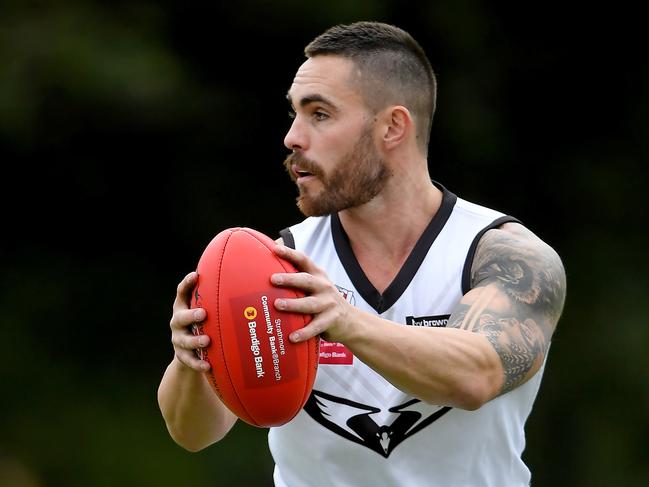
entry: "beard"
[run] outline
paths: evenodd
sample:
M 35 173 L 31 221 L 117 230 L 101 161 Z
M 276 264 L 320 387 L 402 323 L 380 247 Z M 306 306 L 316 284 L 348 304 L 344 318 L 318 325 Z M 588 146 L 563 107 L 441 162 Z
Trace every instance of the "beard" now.
M 293 181 L 298 180 L 291 168 L 295 164 L 321 181 L 322 187 L 319 191 L 315 190 L 310 190 L 305 186 L 298 186 L 300 194 L 297 198 L 297 206 L 305 216 L 323 216 L 365 204 L 378 195 L 385 186 L 389 175 L 386 164 L 374 145 L 370 128 L 366 127 L 352 149 L 341 159 L 329 175 L 324 172 L 317 162 L 306 158 L 299 152 L 292 153 L 284 160 L 284 166 Z

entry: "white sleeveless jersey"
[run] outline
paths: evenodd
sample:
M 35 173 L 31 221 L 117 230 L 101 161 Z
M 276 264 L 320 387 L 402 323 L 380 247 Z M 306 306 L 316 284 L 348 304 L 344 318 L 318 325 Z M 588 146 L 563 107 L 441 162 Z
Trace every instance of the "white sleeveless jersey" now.
M 431 486 L 446 487 L 467 486 L 516 487 L 530 485 L 530 472 L 520 458 L 525 445 L 524 425 L 540 385 L 542 370 L 526 383 L 473 411 L 427 404 L 397 389 L 358 359 L 344 345 L 322 342 L 319 366 L 312 394 L 301 412 L 289 424 L 269 429 L 269 446 L 275 462 L 274 480 L 277 487 L 410 486 Z M 286 244 L 303 251 L 325 270 L 332 281 L 353 306 L 406 326 L 445 326 L 451 313 L 469 287 L 470 267 L 478 240 L 487 230 L 516 219 L 463 200 L 438 185 L 444 191 L 443 203 L 395 279 L 383 294 L 379 294 L 366 277 L 355 258 L 337 215 L 310 218 L 281 232 Z

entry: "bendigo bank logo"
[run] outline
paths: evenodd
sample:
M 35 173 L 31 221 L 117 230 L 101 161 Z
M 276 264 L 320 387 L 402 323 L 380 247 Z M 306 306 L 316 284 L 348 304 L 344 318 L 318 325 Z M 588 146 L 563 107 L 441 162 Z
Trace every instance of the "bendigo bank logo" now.
M 244 313 L 244 317 L 248 320 L 254 320 L 257 316 L 257 312 L 256 308 L 252 306 L 249 306 L 245 308 Z

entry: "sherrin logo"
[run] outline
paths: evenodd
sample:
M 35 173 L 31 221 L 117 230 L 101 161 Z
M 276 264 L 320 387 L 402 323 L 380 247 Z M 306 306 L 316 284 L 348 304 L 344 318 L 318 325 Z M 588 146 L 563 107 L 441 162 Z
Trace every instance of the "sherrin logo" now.
M 248 320 L 254 320 L 257 316 L 257 312 L 256 308 L 252 306 L 248 306 L 244 311 L 244 317 Z

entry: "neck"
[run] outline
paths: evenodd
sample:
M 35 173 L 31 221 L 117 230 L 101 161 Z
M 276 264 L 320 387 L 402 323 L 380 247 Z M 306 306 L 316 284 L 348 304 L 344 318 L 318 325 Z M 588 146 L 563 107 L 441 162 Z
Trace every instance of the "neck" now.
M 381 293 L 396 275 L 411 252 L 414 246 L 440 207 L 442 200 L 442 192 L 432 184 L 426 168 L 422 171 L 412 171 L 399 178 L 392 176 L 383 191 L 371 201 L 361 206 L 341 211 L 339 216 L 357 260 L 370 280 Z

